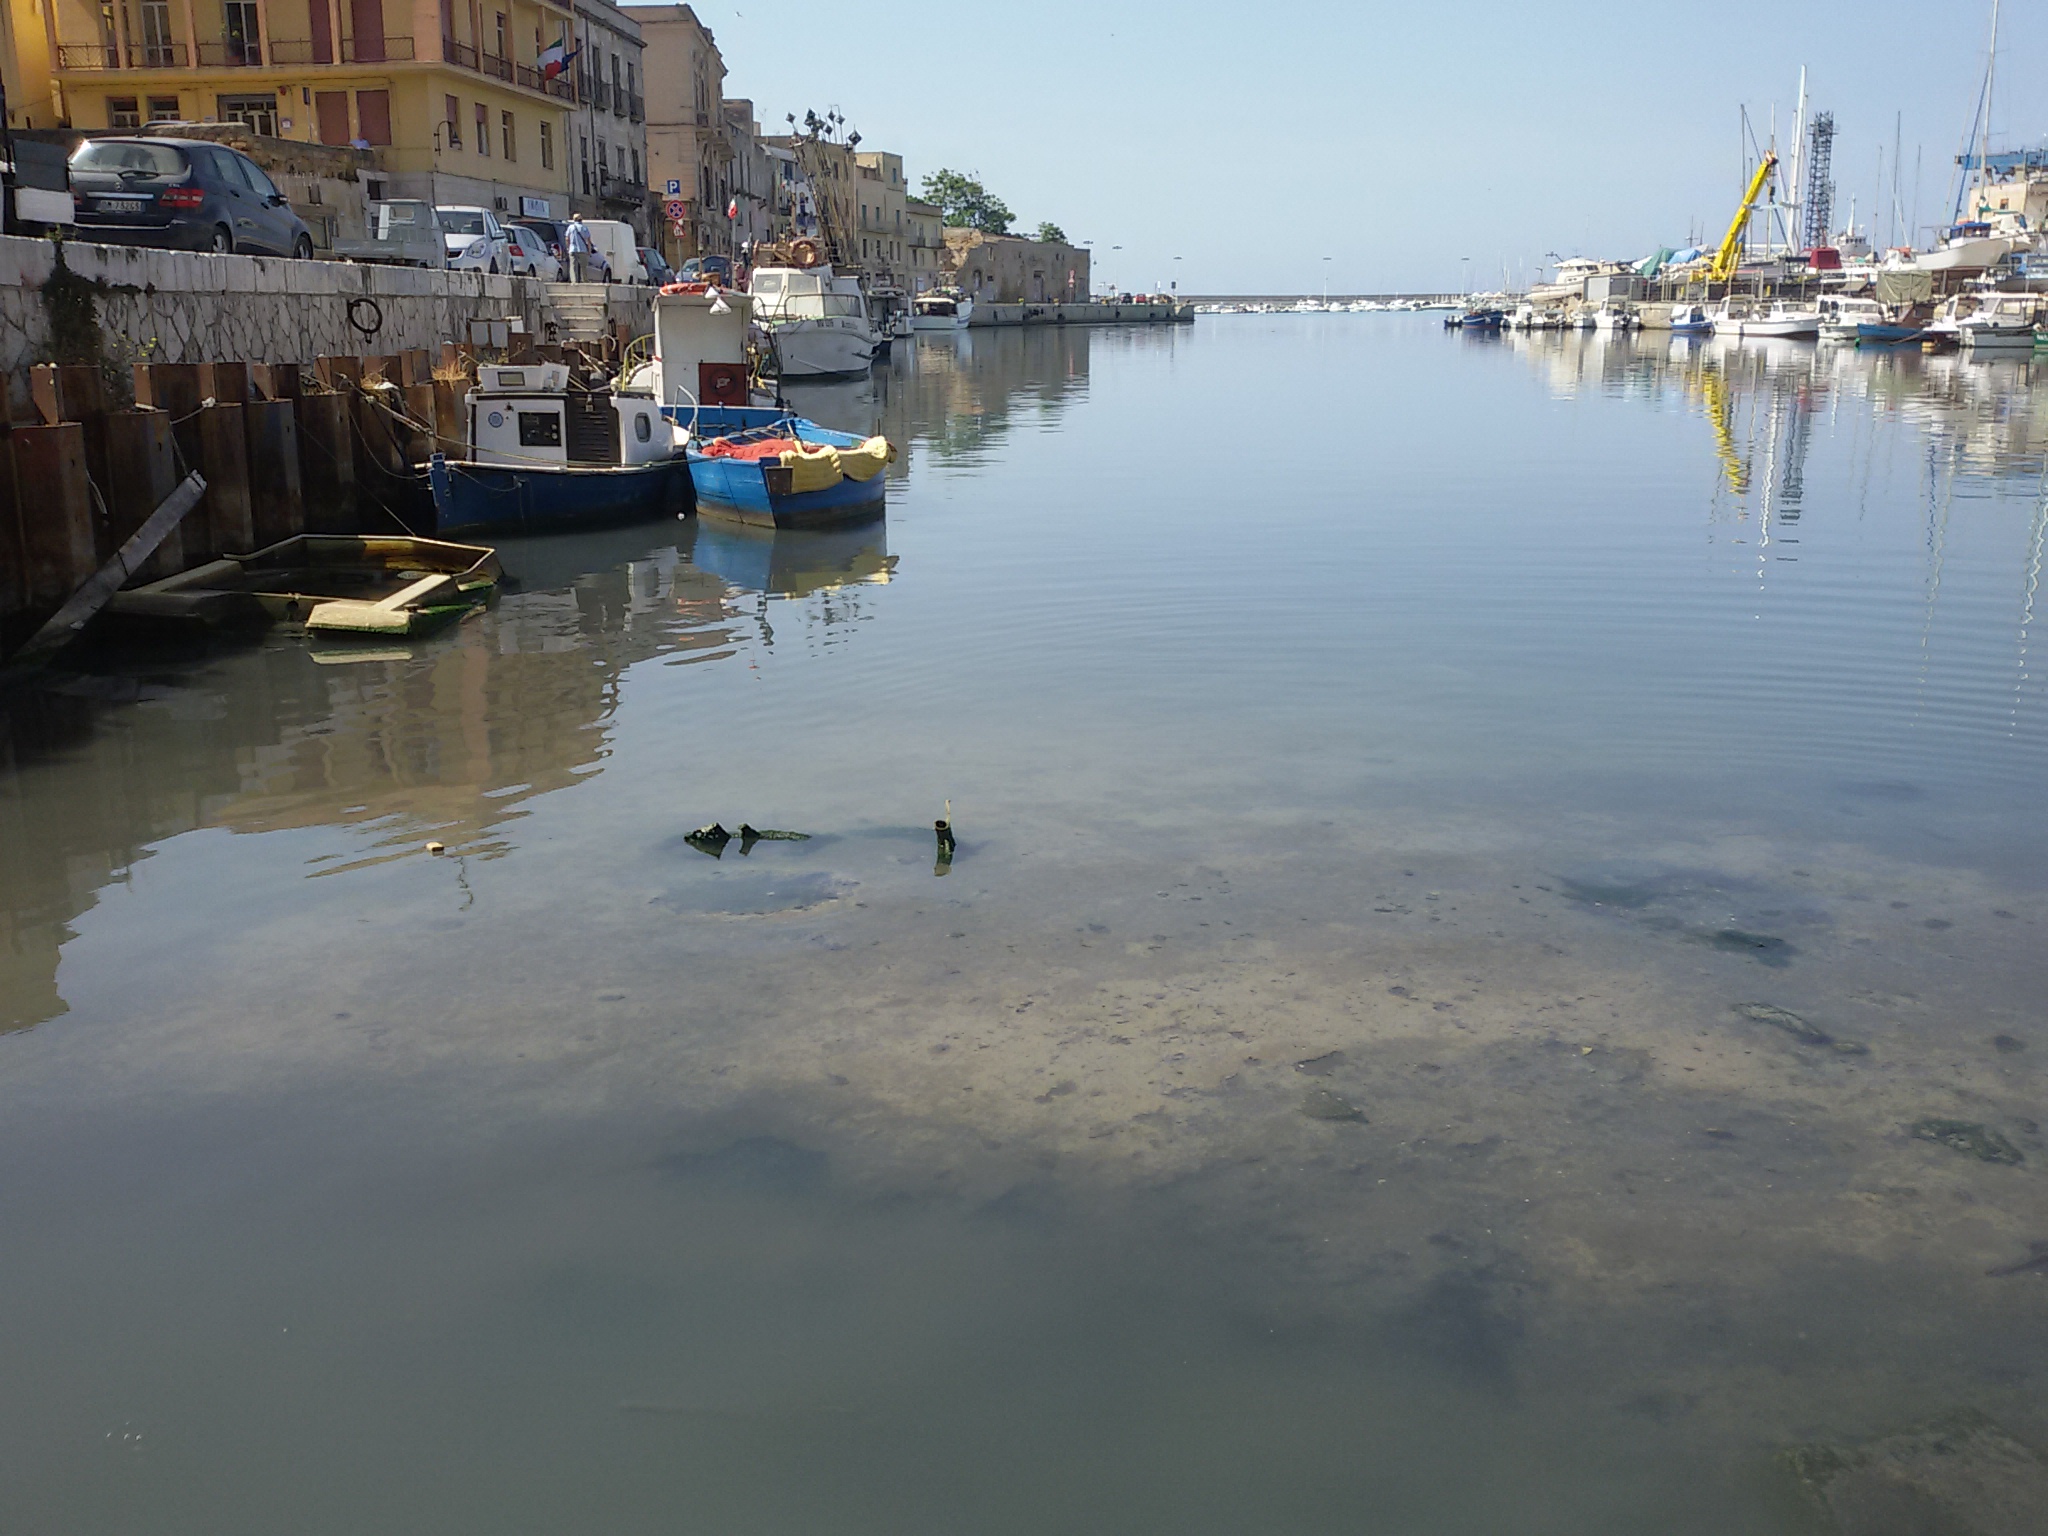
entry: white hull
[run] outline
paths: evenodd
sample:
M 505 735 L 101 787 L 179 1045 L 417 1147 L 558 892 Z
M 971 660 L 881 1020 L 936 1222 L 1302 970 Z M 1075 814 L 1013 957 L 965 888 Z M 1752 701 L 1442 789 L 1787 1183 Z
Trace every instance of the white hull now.
M 1910 265 L 1917 270 L 1930 271 L 1985 268 L 1995 265 L 2020 244 L 2018 240 L 2008 237 L 1987 237 L 1954 242 L 1939 249 L 1919 254 Z
M 1820 320 L 1817 314 L 1767 317 L 1737 321 L 1736 332 L 1739 338 L 1811 339 L 1819 336 Z
M 911 322 L 912 330 L 920 332 L 950 332 L 966 328 L 968 323 L 967 317 L 958 314 L 950 316 L 917 315 Z
M 1961 345 L 1972 350 L 2031 350 L 2034 343 L 2034 330 L 2032 326 L 1974 326 L 1964 323 L 1957 328 Z
M 867 372 L 872 364 L 877 339 L 864 323 L 846 319 L 806 319 L 776 323 L 769 327 L 777 373 L 784 379 L 843 377 Z

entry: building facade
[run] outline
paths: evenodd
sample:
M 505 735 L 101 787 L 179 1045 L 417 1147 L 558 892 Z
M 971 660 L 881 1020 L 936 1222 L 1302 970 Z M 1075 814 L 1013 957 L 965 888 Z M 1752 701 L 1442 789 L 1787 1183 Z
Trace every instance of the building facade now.
M 607 0 L 576 0 L 576 54 L 574 64 L 578 100 L 570 129 L 575 141 L 570 190 L 571 208 L 587 217 L 624 220 L 634 227 L 640 244 L 651 244 L 659 226 L 659 211 L 648 190 L 644 42 L 639 23 Z
M 369 178 L 368 194 L 478 205 L 509 215 L 566 216 L 570 186 L 570 119 L 577 99 L 570 75 L 549 78 L 539 62 L 542 51 L 572 35 L 573 12 L 555 0 L 55 0 L 4 0 L 19 34 L 26 16 L 42 29 L 55 125 L 86 129 L 136 129 L 153 120 L 243 124 L 258 135 L 375 150 L 384 174 Z
M 1086 302 L 1091 298 L 1088 250 L 1060 242 L 1044 242 L 1009 236 L 993 236 L 968 228 L 945 228 L 947 281 L 980 302 L 1012 303 Z
M 665 209 L 660 247 L 673 265 L 698 254 L 732 254 L 731 221 L 726 216 L 731 197 L 731 143 L 723 110 L 725 67 L 714 37 L 687 4 L 627 6 L 626 13 L 639 24 L 645 47 L 645 72 L 648 83 L 646 137 L 649 181 Z

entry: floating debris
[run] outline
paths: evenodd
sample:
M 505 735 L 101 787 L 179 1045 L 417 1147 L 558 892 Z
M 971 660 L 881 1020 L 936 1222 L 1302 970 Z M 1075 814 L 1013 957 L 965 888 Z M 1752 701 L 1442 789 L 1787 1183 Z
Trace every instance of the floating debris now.
M 1983 1162 L 2017 1165 L 2024 1161 L 2019 1149 L 1998 1132 L 1978 1123 L 1940 1118 L 1927 1118 L 1914 1123 L 1909 1129 L 1912 1137 L 1937 1143 L 1967 1154 Z
M 1345 1098 L 1325 1088 L 1314 1088 L 1305 1094 L 1300 1106 L 1302 1113 L 1313 1119 L 1335 1122 L 1366 1123 L 1366 1116 Z
M 721 858 L 726 845 L 731 841 L 732 835 L 718 823 L 714 822 L 686 834 L 684 840 L 689 845 L 714 858 Z
M 740 852 L 743 857 L 749 855 L 757 843 L 764 841 L 805 841 L 810 839 L 810 834 L 787 830 L 769 829 L 757 829 L 743 822 L 737 834 L 741 842 Z
M 431 855 L 440 855 L 444 853 L 446 845 L 439 841 L 429 841 L 426 845 L 426 851 Z
M 1868 1055 L 1868 1047 L 1860 1043 L 1837 1039 L 1795 1013 L 1769 1004 L 1752 1002 L 1733 1005 L 1733 1011 L 1753 1021 L 1770 1025 L 1790 1035 L 1802 1045 L 1818 1048 L 1827 1048 L 1844 1055 Z
M 949 797 L 945 802 L 943 815 L 933 823 L 937 846 L 934 876 L 943 876 L 948 872 L 955 856 L 956 839 L 952 821 L 951 801 Z

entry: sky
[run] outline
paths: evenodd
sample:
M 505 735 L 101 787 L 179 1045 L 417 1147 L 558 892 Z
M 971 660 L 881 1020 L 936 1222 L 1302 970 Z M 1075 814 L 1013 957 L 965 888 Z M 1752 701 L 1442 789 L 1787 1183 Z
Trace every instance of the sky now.
M 1838 224 L 1854 196 L 1860 225 L 1868 223 L 1886 158 L 1878 239 L 1887 236 L 1895 117 L 1903 145 L 1899 203 L 1923 227 L 1943 220 L 1985 70 L 1991 3 L 1870 0 L 1853 7 L 1729 0 L 1718 7 L 1500 3 L 1343 5 L 1271 0 L 1256 5 L 1083 3 L 1047 0 L 1023 8 L 898 0 L 709 0 L 694 9 L 716 36 L 727 67 L 726 95 L 752 98 L 765 132 L 786 130 L 785 114 L 838 107 L 868 147 L 901 152 L 913 180 L 942 167 L 975 173 L 1031 228 L 1048 219 L 1093 247 L 1095 288 L 1219 293 L 1426 291 L 1526 282 L 1553 253 L 1631 259 L 1702 234 L 1717 242 L 1741 195 L 1741 108 L 1766 141 L 1775 107 L 1780 152 L 1787 162 L 1802 63 L 1813 107 L 1834 111 Z M 1992 128 L 1993 148 L 2048 142 L 2048 5 L 2003 0 Z

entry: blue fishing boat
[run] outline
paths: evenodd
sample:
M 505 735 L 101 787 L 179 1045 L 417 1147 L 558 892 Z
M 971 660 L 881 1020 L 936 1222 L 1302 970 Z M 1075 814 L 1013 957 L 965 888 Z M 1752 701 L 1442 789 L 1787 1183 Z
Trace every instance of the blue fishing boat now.
M 664 413 L 686 437 L 686 456 L 699 514 L 774 528 L 804 527 L 876 516 L 884 512 L 886 465 L 896 454 L 886 439 L 838 432 L 781 408 L 685 405 L 664 407 Z
M 497 536 L 598 526 L 685 515 L 691 510 L 691 481 L 668 426 L 652 394 L 572 387 L 563 364 L 487 365 L 480 369 L 478 387 L 467 394 L 469 459 L 450 459 L 436 452 L 427 465 L 437 534 L 462 532 Z
M 1859 323 L 1856 328 L 1857 341 L 1859 345 L 1895 345 L 1919 341 L 1925 334 L 1923 327 L 1907 324 L 1883 323 Z

